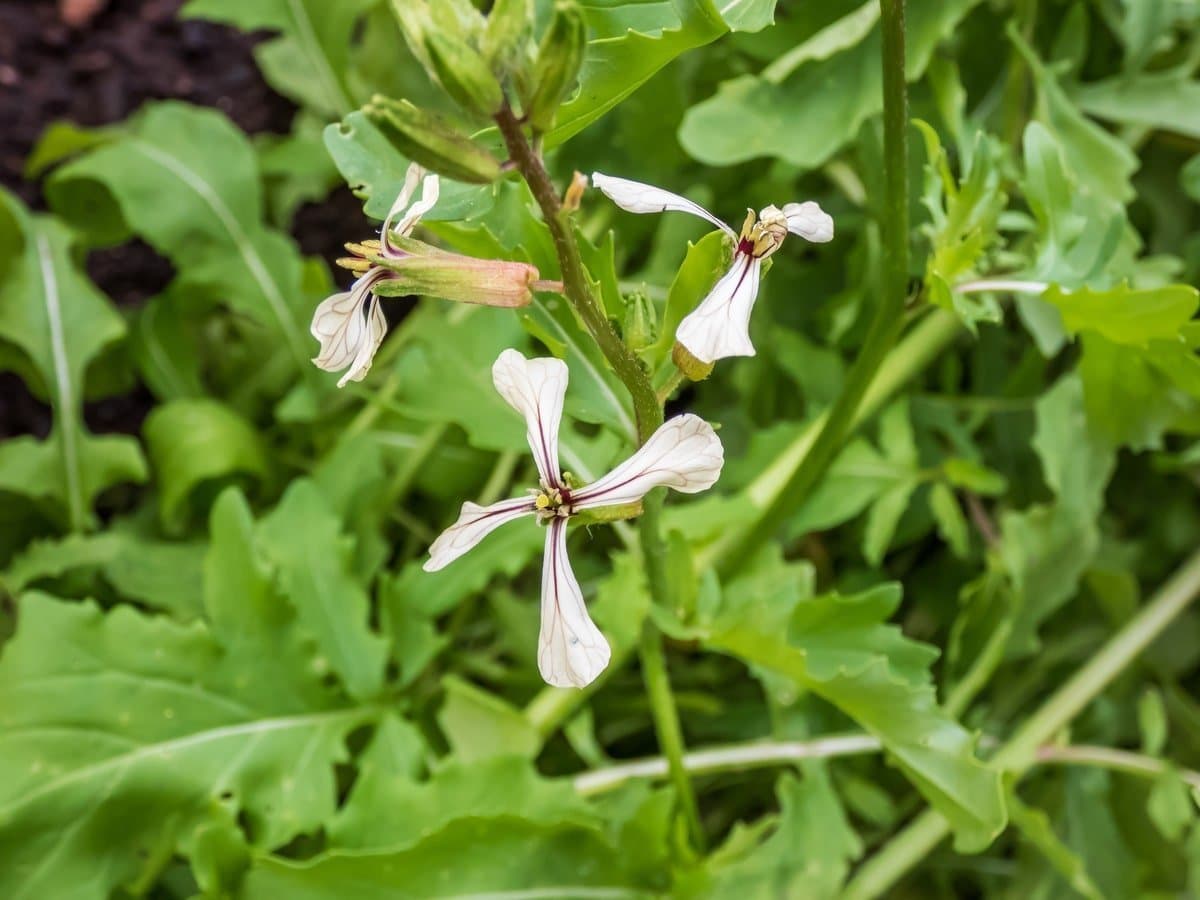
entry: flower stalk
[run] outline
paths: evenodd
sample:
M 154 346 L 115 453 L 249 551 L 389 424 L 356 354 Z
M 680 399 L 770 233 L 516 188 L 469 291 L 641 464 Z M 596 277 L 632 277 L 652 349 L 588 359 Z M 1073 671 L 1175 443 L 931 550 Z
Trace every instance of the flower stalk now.
M 515 166 L 529 186 L 551 234 L 560 265 L 564 293 L 632 398 L 639 446 L 645 443 L 664 421 L 663 406 L 643 365 L 612 327 L 590 287 L 579 250 L 565 210 L 536 148 L 530 143 L 509 104 L 505 103 L 494 117 Z M 648 620 L 643 626 L 639 649 L 652 714 L 661 748 L 669 760 L 681 810 L 697 848 L 703 848 L 703 836 L 695 795 L 683 764 L 684 749 L 681 728 L 665 664 L 661 635 Z M 662 499 L 650 496 L 639 531 L 652 601 L 662 603 L 667 596 L 657 506 Z M 574 708 L 579 692 L 574 692 L 548 710 L 551 723 L 556 713 Z
M 720 573 L 727 576 L 754 555 L 753 550 L 774 537 L 786 520 L 807 500 L 853 429 L 858 410 L 877 373 L 901 334 L 908 281 L 908 226 L 907 141 L 908 115 L 905 71 L 904 0 L 881 0 L 881 24 L 883 37 L 884 123 L 884 161 L 886 189 L 883 229 L 883 268 L 878 302 L 865 339 L 840 394 L 829 409 L 807 455 L 752 528 L 744 534 L 733 552 L 722 557 Z

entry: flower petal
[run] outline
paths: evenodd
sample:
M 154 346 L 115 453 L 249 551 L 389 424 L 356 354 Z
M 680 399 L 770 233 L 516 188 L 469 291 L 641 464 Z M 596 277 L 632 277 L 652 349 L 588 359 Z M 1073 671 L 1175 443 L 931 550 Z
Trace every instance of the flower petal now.
M 622 209 L 635 213 L 660 213 L 666 211 L 682 211 L 705 219 L 736 240 L 737 236 L 731 228 L 701 206 L 683 197 L 654 186 L 597 172 L 592 174 L 592 183 Z
M 466 502 L 462 505 L 458 520 L 441 534 L 430 547 L 430 557 L 423 566 L 425 571 L 430 572 L 439 570 L 470 550 L 495 529 L 504 524 L 535 512 L 533 497 L 504 500 L 485 507 L 472 502 Z
M 784 206 L 782 211 L 787 220 L 789 232 L 813 242 L 823 243 L 832 240 L 834 233 L 834 223 L 832 217 L 823 211 L 815 201 L 807 201 L 802 203 L 789 203 Z
M 596 482 L 571 492 L 571 505 L 575 510 L 634 503 L 655 487 L 666 486 L 685 493 L 696 493 L 710 488 L 719 477 L 724 459 L 722 443 L 709 423 L 692 414 L 685 414 L 671 419 L 658 428 L 638 451 Z
M 571 568 L 566 549 L 566 518 L 554 518 L 547 529 L 543 569 L 538 664 L 541 675 L 549 685 L 561 687 L 583 687 L 591 683 L 608 665 L 611 655 L 608 642 L 589 617 L 578 582 Z
M 762 261 L 743 253 L 737 253 L 730 269 L 717 283 L 706 298 L 681 322 L 676 332 L 676 339 L 698 360 L 705 363 L 713 363 L 722 358 L 738 356 L 755 356 L 755 350 L 749 336 L 749 320 L 758 294 Z
M 527 438 L 542 481 L 548 487 L 563 487 L 558 452 L 558 434 L 568 380 L 568 367 L 560 360 L 553 358 L 528 359 L 513 348 L 502 352 L 493 366 L 493 379 L 496 389 L 511 406 L 524 416 L 527 426 Z
M 386 321 L 379 303 L 369 289 L 385 274 L 385 270 L 376 268 L 369 271 L 356 281 L 349 291 L 333 295 L 321 303 L 314 312 L 310 332 L 321 344 L 320 353 L 311 361 L 322 370 L 334 372 L 348 369 L 338 383 L 340 388 L 349 380 L 361 380 L 370 368 L 372 359 L 386 332 Z
M 387 256 L 403 255 L 403 252 L 392 243 L 391 238 L 393 231 L 404 237 L 409 236 L 420 218 L 436 205 L 440 192 L 440 178 L 435 174 L 426 175 L 425 170 L 416 163 L 411 163 L 407 171 L 404 186 L 392 206 L 381 230 L 382 255 Z M 422 186 L 421 199 L 411 202 L 419 181 Z M 393 220 L 401 211 L 405 211 L 399 222 L 393 225 Z

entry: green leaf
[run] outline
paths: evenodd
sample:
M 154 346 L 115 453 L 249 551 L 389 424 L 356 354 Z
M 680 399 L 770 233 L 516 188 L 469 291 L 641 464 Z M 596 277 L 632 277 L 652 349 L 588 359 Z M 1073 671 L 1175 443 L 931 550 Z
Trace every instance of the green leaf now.
M 443 682 L 446 698 L 438 717 L 439 723 L 456 755 L 464 761 L 478 761 L 498 756 L 534 757 L 540 749 L 541 740 L 537 732 L 522 713 L 508 704 L 502 699 L 455 677 L 447 677 Z
M 1132 79 L 1121 77 L 1107 79 L 1082 86 L 1074 95 L 1081 109 L 1092 116 L 1125 124 L 1170 131 L 1193 138 L 1200 138 L 1200 82 L 1190 80 L 1185 70 L 1173 70 L 1140 75 Z
M 711 646 L 788 677 L 838 707 L 869 732 L 877 736 L 908 779 L 951 824 L 961 853 L 985 848 L 1005 826 L 1005 811 L 999 773 L 979 761 L 974 754 L 974 738 L 938 707 L 928 669 L 936 651 L 906 639 L 895 627 L 883 624 L 900 602 L 899 586 L 888 585 L 851 597 L 827 595 L 796 603 L 787 634 L 743 619 L 714 632 L 708 640 Z
M 384 669 L 388 651 L 387 641 L 369 628 L 370 599 L 352 574 L 353 547 L 342 535 L 340 518 L 327 504 L 313 483 L 302 479 L 294 481 L 275 510 L 261 522 L 258 532 L 267 559 L 274 565 L 280 585 L 296 609 L 298 621 L 311 632 L 330 669 L 337 674 L 351 696 L 361 700 L 375 697 L 383 687 Z
M 687 110 L 679 139 L 689 154 L 708 165 L 728 165 L 764 156 L 777 157 L 806 170 L 820 165 L 854 137 L 862 123 L 882 110 L 882 90 L 880 33 L 877 24 L 859 41 L 828 57 L 804 56 L 758 75 L 744 75 L 723 83 L 715 96 Z M 916 80 L 924 71 L 938 42 L 974 7 L 979 0 L 954 0 L 933 4 L 913 4 L 907 13 L 907 79 Z M 855 24 L 865 18 L 860 11 L 849 14 Z
M 1041 61 L 1034 50 L 1011 24 L 1006 33 L 1024 58 L 1033 75 L 1038 94 L 1038 121 L 1043 124 L 1061 145 L 1068 167 L 1078 178 L 1086 190 L 1114 205 L 1124 205 L 1134 196 L 1130 178 L 1138 166 L 1138 158 L 1126 144 L 1086 118 L 1065 94 L 1054 75 Z
M 601 895 L 621 897 L 633 896 L 615 850 L 593 830 L 565 825 L 546 826 L 511 817 L 457 820 L 410 848 L 397 851 L 327 853 L 305 863 L 269 857 L 259 858 L 248 873 L 239 896 L 245 900 L 342 900 L 347 884 L 353 884 L 356 900 L 427 900 L 431 897 L 539 896 L 569 898 Z
M 778 827 L 763 843 L 748 853 L 716 867 L 705 895 L 714 898 L 736 896 L 750 900 L 771 900 L 778 897 L 801 898 L 805 900 L 832 900 L 838 896 L 852 861 L 862 853 L 862 844 L 850 824 L 824 766 L 805 765 L 802 779 L 786 773 L 776 783 L 776 792 L 781 808 Z M 725 853 L 723 848 L 714 855 L 718 859 Z
M 181 17 L 207 19 L 232 25 L 246 31 L 269 29 L 278 32 L 278 36 L 255 46 L 255 56 L 268 83 L 280 93 L 328 118 L 336 118 L 354 109 L 357 104 L 346 87 L 345 72 L 349 62 L 351 39 L 357 21 L 380 0 L 341 0 L 332 3 L 321 0 L 268 0 L 264 2 L 247 3 L 236 0 L 190 0 L 180 12 Z
M 1182 838 L 1188 826 L 1195 820 L 1197 810 L 1188 785 L 1176 771 L 1167 771 L 1154 780 L 1147 803 L 1147 809 L 1151 820 L 1164 838 L 1170 841 L 1177 841 Z
M 929 506 L 935 520 L 939 534 L 958 558 L 966 558 L 970 549 L 969 529 L 964 515 L 955 494 L 945 483 L 937 482 L 931 488 L 929 495 Z
M 1181 328 L 1192 318 L 1200 304 L 1200 292 L 1188 285 L 1178 284 L 1138 289 L 1122 284 L 1107 290 L 1095 291 L 1085 288 L 1067 292 L 1054 284 L 1042 295 L 1042 299 L 1059 309 L 1066 330 L 1075 333 L 1087 330 L 1096 332 L 1114 343 L 1144 348 L 1152 340 L 1178 340 Z
M 300 257 L 290 238 L 265 226 L 262 194 L 254 149 L 245 136 L 218 112 L 171 102 L 152 104 L 127 124 L 122 135 L 57 170 L 45 187 L 51 206 L 102 244 L 122 239 L 131 230 L 172 261 L 185 281 L 267 328 L 270 334 L 288 348 L 297 369 L 308 374 L 314 345 L 307 332 L 315 301 L 304 292 Z
M 563 824 L 597 828 L 601 823 L 597 815 L 575 791 L 569 779 L 547 779 L 538 774 L 529 760 L 512 756 L 497 756 L 486 759 L 472 760 L 452 758 L 438 768 L 427 781 L 420 782 L 408 777 L 373 777 L 371 785 L 375 792 L 357 791 L 354 799 L 341 810 L 331 833 L 337 846 L 357 849 L 380 848 L 398 851 L 412 846 L 458 819 L 487 819 L 517 814 L 522 821 L 548 826 Z M 376 815 L 369 820 L 355 805 L 365 801 Z
M 384 220 L 403 186 L 410 161 L 399 153 L 388 139 L 360 112 L 352 112 L 340 122 L 328 125 L 324 131 L 324 143 L 337 168 L 352 190 L 365 201 L 364 210 L 367 215 L 379 221 Z M 442 178 L 439 199 L 436 206 L 422 217 L 422 221 L 449 220 L 482 216 L 490 209 L 494 201 L 494 186 L 467 185 Z
M 215 797 L 227 791 L 245 814 L 258 844 L 276 846 L 332 816 L 336 799 L 333 765 L 346 757 L 342 741 L 348 731 L 370 718 L 370 712 L 342 706 L 310 668 L 288 669 L 287 690 L 262 677 L 262 658 L 291 633 L 274 631 L 264 619 L 248 620 L 237 645 L 223 644 L 201 625 L 182 626 L 120 606 L 106 615 L 91 604 L 65 604 L 45 595 L 25 594 L 19 629 L 0 661 L 0 707 L 3 711 L 0 793 L 0 849 L 6 861 L 6 888 L 14 895 L 107 899 L 112 888 L 134 878 L 148 859 L 208 816 Z
M 64 538 L 31 543 L 13 562 L 0 580 L 10 595 L 14 596 L 31 587 L 81 571 L 98 571 L 121 596 L 169 613 L 184 622 L 199 617 L 203 607 L 202 565 L 206 547 L 202 544 L 170 543 L 148 540 L 132 533 L 111 530 L 98 535 L 71 535 Z
M 1045 812 L 1025 804 L 1011 791 L 1008 796 L 1008 807 L 1012 823 L 1020 833 L 1022 838 L 1031 844 L 1053 867 L 1078 895 L 1088 900 L 1104 900 L 1104 896 L 1089 876 L 1082 859 L 1059 838 Z
M 47 502 L 53 517 L 77 532 L 94 526 L 93 504 L 97 495 L 116 483 L 145 480 L 146 466 L 136 442 L 124 436 L 94 436 L 81 420 L 87 365 L 126 333 L 122 318 L 82 272 L 73 257 L 73 235 L 59 222 L 46 216 L 30 216 L 5 194 L 0 192 L 0 207 L 20 231 L 19 240 L 3 248 L 12 254 L 0 292 L 0 350 L 6 341 L 20 352 L 20 372 L 34 391 L 48 397 L 54 413 L 53 427 L 47 440 L 24 436 L 0 442 L 0 489 Z
M 589 40 L 576 95 L 560 107 L 554 128 L 547 134 L 547 146 L 561 144 L 601 117 L 680 54 L 708 43 L 725 34 L 730 28 L 710 0 L 674 0 L 669 4 L 655 2 L 647 4 L 625 4 L 620 13 L 638 17 L 626 19 L 607 9 L 611 4 L 593 1 L 584 5 L 590 24 L 595 29 L 594 15 L 588 7 L 602 8 L 607 34 L 602 33 Z M 751 2 L 756 10 L 763 6 L 763 0 L 742 0 L 738 5 Z M 758 17 L 750 10 L 746 19 L 752 26 Z M 647 18 L 646 13 L 651 10 L 654 18 Z
M 159 492 L 159 514 L 165 529 L 174 533 L 182 531 L 189 518 L 189 501 L 199 486 L 208 481 L 248 476 L 256 480 L 266 479 L 268 468 L 266 450 L 257 431 L 229 407 L 210 399 L 175 400 L 156 407 L 144 423 L 143 433 Z

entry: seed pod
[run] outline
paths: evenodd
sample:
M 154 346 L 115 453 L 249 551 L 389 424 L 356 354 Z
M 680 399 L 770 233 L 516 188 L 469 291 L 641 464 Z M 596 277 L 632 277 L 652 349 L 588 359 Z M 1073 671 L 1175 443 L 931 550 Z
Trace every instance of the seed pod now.
M 466 44 L 435 31 L 425 37 L 425 46 L 437 80 L 446 91 L 461 107 L 485 117 L 491 117 L 503 104 L 504 98 L 501 86 L 482 56 Z
M 492 154 L 477 145 L 444 118 L 415 106 L 407 100 L 398 101 L 377 95 L 363 108 L 364 113 L 399 150 L 410 159 L 431 170 L 452 179 L 472 183 L 491 183 L 501 174 L 501 164 Z
M 575 84 L 585 55 L 587 36 L 586 24 L 582 12 L 573 0 L 556 0 L 553 18 L 539 45 L 537 58 L 532 78 L 532 94 L 525 112 L 534 130 L 547 131 L 552 126 L 560 104 Z
M 495 75 L 502 80 L 506 79 L 526 56 L 525 50 L 533 30 L 534 14 L 532 0 L 496 0 L 488 16 L 482 47 L 483 54 Z
M 634 291 L 626 300 L 623 332 L 627 346 L 636 352 L 651 346 L 657 339 L 657 312 L 651 300 L 641 291 Z

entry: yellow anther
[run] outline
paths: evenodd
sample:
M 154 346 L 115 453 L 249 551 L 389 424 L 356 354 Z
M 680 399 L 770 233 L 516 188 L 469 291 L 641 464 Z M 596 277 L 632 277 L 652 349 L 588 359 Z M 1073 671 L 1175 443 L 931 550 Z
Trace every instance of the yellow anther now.
M 539 493 L 535 500 L 535 508 L 539 510 L 547 510 L 551 505 L 551 499 L 544 493 Z

